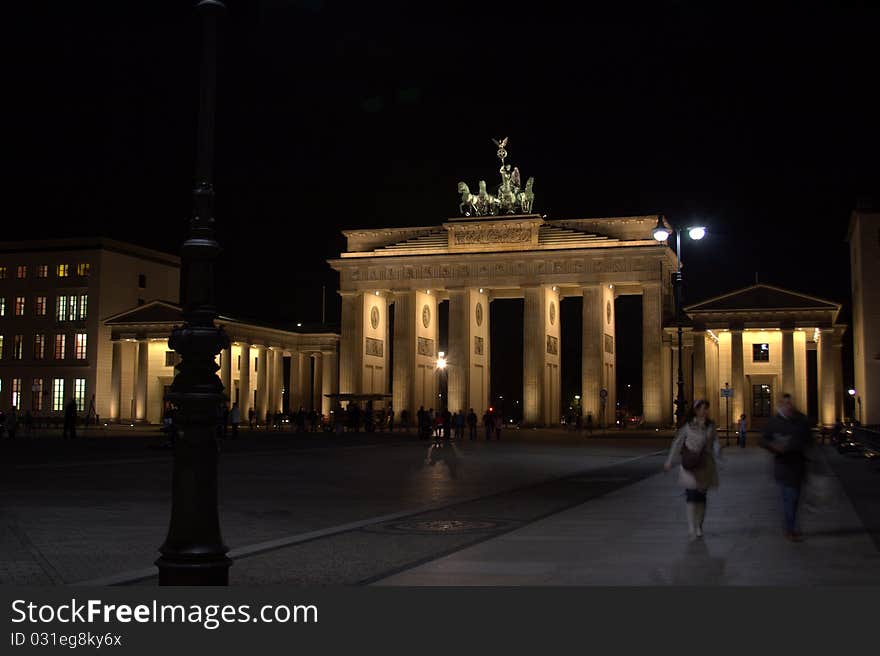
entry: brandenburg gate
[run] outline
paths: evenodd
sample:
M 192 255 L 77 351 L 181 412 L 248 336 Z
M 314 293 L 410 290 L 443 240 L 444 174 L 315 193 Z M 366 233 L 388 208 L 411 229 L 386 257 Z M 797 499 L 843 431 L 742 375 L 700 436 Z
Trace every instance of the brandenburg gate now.
M 524 298 L 524 353 L 496 352 L 495 357 L 523 359 L 523 421 L 529 425 L 558 424 L 562 411 L 560 367 L 560 299 L 575 296 L 583 297 L 582 374 L 581 402 L 584 416 L 591 412 L 595 421 L 613 422 L 616 397 L 615 297 L 622 295 L 642 295 L 643 409 L 647 424 L 672 424 L 671 377 L 663 365 L 671 362 L 671 343 L 664 343 L 664 318 L 673 316 L 670 277 L 676 261 L 669 248 L 651 238 L 658 216 L 563 219 L 551 219 L 531 212 L 533 179 L 520 188 L 518 170 L 505 163 L 506 139 L 498 143 L 502 183 L 493 196 L 481 180 L 479 194 L 471 194 L 464 183 L 459 183 L 462 216 L 424 227 L 346 230 L 347 250 L 329 264 L 339 273 L 342 302 L 339 389 L 341 393 L 391 393 L 395 413 L 437 406 L 438 303 L 449 301 L 448 350 L 448 408 L 452 411 L 474 409 L 480 415 L 490 404 L 490 305 L 494 299 Z M 393 333 L 393 355 L 387 348 Z M 393 326 L 389 318 L 393 303 Z

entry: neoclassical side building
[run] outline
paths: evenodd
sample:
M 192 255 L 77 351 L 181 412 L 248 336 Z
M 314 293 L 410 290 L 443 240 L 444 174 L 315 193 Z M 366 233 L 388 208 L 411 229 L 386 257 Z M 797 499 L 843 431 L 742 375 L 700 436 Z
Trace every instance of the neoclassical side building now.
M 616 358 L 614 300 L 619 295 L 640 295 L 643 307 L 643 404 L 646 421 L 655 426 L 672 422 L 670 379 L 664 375 L 664 362 L 671 360 L 671 346 L 663 340 L 663 327 L 672 313 L 670 277 L 676 265 L 673 251 L 651 238 L 659 216 L 550 220 L 536 213 L 455 218 L 440 225 L 344 231 L 348 249 L 329 264 L 339 273 L 342 314 L 340 353 L 340 392 L 345 393 L 392 393 L 396 412 L 434 406 L 437 393 L 438 303 L 449 300 L 448 407 L 452 410 L 472 408 L 479 410 L 489 407 L 490 357 L 489 305 L 494 299 L 524 298 L 523 407 L 526 424 L 545 425 L 558 422 L 561 411 L 560 386 L 560 299 L 571 296 L 583 297 L 582 402 L 584 412 L 613 421 L 616 381 Z M 388 348 L 393 336 L 393 358 Z M 389 306 L 394 305 L 392 326 Z
M 841 304 L 766 284 L 755 285 L 709 299 L 685 308 L 691 322 L 682 341 L 687 399 L 706 398 L 712 404 L 714 416 L 724 423 L 726 403 L 730 404 L 731 422 L 744 413 L 752 429 L 757 429 L 773 414 L 780 394 L 789 393 L 802 411 L 812 413 L 821 425 L 829 426 L 843 416 L 842 338 L 848 326 L 838 323 Z M 677 349 L 673 347 L 673 357 L 665 374 L 674 380 L 678 374 Z M 664 341 L 675 345 L 675 327 L 667 325 Z M 807 375 L 812 351 L 816 360 L 815 376 Z M 732 391 L 727 401 L 721 390 L 726 387 Z M 815 386 L 815 397 L 808 390 L 811 383 Z
M 338 335 L 332 332 L 294 332 L 221 316 L 214 322 L 225 329 L 232 345 L 218 356 L 219 373 L 231 404 L 238 402 L 244 418 L 252 407 L 261 422 L 269 412 L 282 411 L 285 386 L 289 391 L 289 408 L 315 409 L 329 415 L 331 402 L 325 395 L 338 392 Z M 168 347 L 168 338 L 174 326 L 184 323 L 181 308 L 173 303 L 156 300 L 107 318 L 104 323 L 109 329 L 112 346 L 112 361 L 108 388 L 110 420 L 160 422 L 164 409 L 164 397 L 174 378 L 178 355 Z M 287 388 L 285 382 L 284 357 L 289 358 Z

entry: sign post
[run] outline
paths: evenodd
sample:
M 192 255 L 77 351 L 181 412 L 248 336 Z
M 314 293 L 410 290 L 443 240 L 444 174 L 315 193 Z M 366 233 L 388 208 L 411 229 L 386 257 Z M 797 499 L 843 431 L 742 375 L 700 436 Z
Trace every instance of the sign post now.
M 726 412 L 726 446 L 729 446 L 730 416 L 729 409 L 729 400 L 732 395 L 732 391 L 729 386 L 729 383 L 725 382 L 725 387 L 720 390 L 721 396 L 725 398 Z

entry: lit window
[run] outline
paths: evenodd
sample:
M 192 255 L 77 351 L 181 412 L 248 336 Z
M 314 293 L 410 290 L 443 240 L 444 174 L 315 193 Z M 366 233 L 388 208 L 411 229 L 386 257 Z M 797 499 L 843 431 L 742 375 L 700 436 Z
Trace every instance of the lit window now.
M 22 360 L 23 350 L 23 335 L 19 334 L 14 336 L 13 349 L 13 359 L 18 360 Z
M 769 362 L 769 344 L 763 343 L 754 343 L 753 346 L 753 362 Z
M 0 266 L 0 279 L 4 279 L 7 278 L 7 267 L 5 266 Z
M 88 295 L 84 294 L 79 297 L 79 319 L 82 320 L 86 319 L 87 315 Z
M 90 272 L 90 263 L 78 263 L 76 269 L 77 275 L 83 277 L 89 276 Z
M 68 314 L 67 318 L 70 322 L 76 320 L 77 316 L 77 296 L 73 295 L 68 297 Z
M 43 378 L 33 378 L 32 395 L 32 409 L 40 413 L 43 410 L 42 397 Z
M 4 355 L 4 336 L 0 334 L 0 359 L 2 359 Z
M 76 333 L 75 338 L 75 356 L 77 360 L 85 360 L 87 357 L 87 333 L 82 332 L 80 333 Z
M 23 316 L 25 312 L 25 297 L 21 296 L 22 297 L 16 297 L 15 302 L 15 316 Z
M 76 378 L 74 381 L 74 397 L 78 413 L 79 412 L 85 412 L 86 378 Z
M 27 265 L 18 265 L 16 272 L 16 278 L 21 279 L 26 278 L 27 274 Z
M 35 334 L 34 339 L 34 360 L 43 360 L 45 356 L 45 346 L 46 340 L 44 334 Z
M 21 410 L 21 396 L 22 378 L 12 378 L 12 404 L 17 410 Z
M 53 381 L 53 411 L 60 412 L 64 410 L 64 378 L 55 378 Z
M 0 297 L 0 317 L 4 317 L 5 315 L 6 303 L 6 299 L 2 297 Z
M 67 296 L 57 296 L 56 317 L 56 321 L 64 321 L 67 313 Z
M 35 310 L 36 316 L 45 316 L 47 311 L 47 296 L 38 296 L 35 300 Z
M 66 343 L 66 334 L 56 334 L 55 337 L 54 358 L 57 360 L 61 360 L 65 359 Z
M 39 265 L 37 268 L 37 278 L 48 278 L 48 265 Z
M 69 277 L 70 273 L 70 264 L 57 264 L 57 276 L 62 278 Z

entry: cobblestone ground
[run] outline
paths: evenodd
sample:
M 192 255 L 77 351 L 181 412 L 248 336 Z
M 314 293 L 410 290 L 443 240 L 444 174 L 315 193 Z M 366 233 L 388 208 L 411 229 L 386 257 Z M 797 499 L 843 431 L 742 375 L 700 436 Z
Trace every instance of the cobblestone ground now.
M 507 431 L 502 442 L 463 442 L 456 458 L 429 457 L 428 444 L 408 435 L 308 435 L 244 433 L 240 439 L 221 443 L 220 502 L 224 539 L 232 549 L 245 551 L 252 545 L 355 522 L 475 498 L 553 478 L 608 465 L 662 448 L 669 441 L 656 433 L 629 433 L 624 437 L 592 437 L 552 431 Z M 64 584 L 88 581 L 151 568 L 166 532 L 170 506 L 171 455 L 159 433 L 134 429 L 121 434 L 113 432 L 90 433 L 75 441 L 63 441 L 51 434 L 0 444 L 0 583 Z

